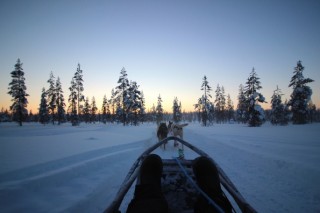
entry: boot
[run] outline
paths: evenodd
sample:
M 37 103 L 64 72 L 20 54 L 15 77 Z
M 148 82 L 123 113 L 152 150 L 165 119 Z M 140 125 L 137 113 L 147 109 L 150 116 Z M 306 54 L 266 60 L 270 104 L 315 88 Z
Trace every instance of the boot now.
M 145 185 L 143 184 L 151 185 L 155 185 L 161 187 L 161 179 L 163 167 L 162 159 L 157 155 L 155 154 L 149 154 L 144 160 L 140 168 L 140 185 Z
M 230 203 L 223 193 L 221 188 L 219 175 L 218 170 L 214 163 L 207 157 L 202 156 L 195 159 L 193 165 L 193 169 L 196 179 L 198 185 L 212 200 L 226 212 L 231 212 L 232 208 Z M 215 208 L 211 205 L 209 203 L 202 195 L 200 195 L 195 205 L 195 212 L 216 212 Z

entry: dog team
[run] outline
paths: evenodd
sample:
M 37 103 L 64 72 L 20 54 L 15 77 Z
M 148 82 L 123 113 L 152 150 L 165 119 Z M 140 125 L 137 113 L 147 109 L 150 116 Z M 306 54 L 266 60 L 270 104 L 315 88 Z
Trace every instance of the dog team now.
M 168 137 L 168 134 L 173 136 L 176 137 L 180 137 L 180 139 L 183 139 L 183 127 L 187 126 L 189 124 L 174 124 L 173 122 L 169 121 L 168 127 L 167 124 L 164 122 L 160 123 L 157 130 L 157 135 L 159 142 Z M 175 147 L 178 146 L 178 142 L 174 141 L 174 145 Z M 165 150 L 166 143 L 164 143 L 164 148 Z

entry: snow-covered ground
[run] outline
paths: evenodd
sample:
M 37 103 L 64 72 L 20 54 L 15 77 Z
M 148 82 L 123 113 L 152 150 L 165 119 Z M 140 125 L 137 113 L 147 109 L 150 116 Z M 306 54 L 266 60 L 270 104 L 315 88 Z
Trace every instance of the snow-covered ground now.
M 156 143 L 156 124 L 144 124 L 137 127 L 132 126 L 93 124 L 89 125 L 83 124 L 78 127 L 73 127 L 69 124 L 58 126 L 34 124 L 26 124 L 22 127 L 18 127 L 16 123 L 0 124 L 0 206 L 1 212 L 102 212 L 112 200 L 129 169 L 138 156 L 147 148 Z M 225 124 L 208 127 L 202 127 L 198 124 L 189 124 L 185 129 L 185 140 L 193 144 L 207 153 L 221 166 L 250 204 L 260 212 L 320 212 L 320 124 L 277 126 L 266 124 L 258 128 L 251 128 L 244 125 L 234 124 Z M 158 148 L 155 152 L 165 158 L 179 155 L 170 143 L 166 151 Z M 189 150 L 185 150 L 186 158 L 193 159 L 196 155 Z M 132 194 L 132 190 L 125 199 L 125 203 L 130 201 Z

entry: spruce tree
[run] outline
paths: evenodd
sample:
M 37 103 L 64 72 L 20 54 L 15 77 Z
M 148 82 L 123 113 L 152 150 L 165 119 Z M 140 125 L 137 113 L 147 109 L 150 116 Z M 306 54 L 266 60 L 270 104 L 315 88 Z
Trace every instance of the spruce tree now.
M 69 99 L 69 109 L 71 112 L 71 121 L 73 126 L 81 124 L 80 123 L 80 117 L 83 106 L 82 103 L 84 101 L 84 97 L 83 93 L 84 89 L 83 82 L 83 76 L 82 72 L 83 72 L 80 67 L 80 64 L 78 63 L 77 69 L 71 82 L 71 86 L 69 88 L 70 92 Z
M 262 108 L 258 103 L 259 102 L 266 102 L 264 97 L 261 93 L 257 92 L 262 88 L 260 84 L 261 84 L 260 79 L 257 75 L 254 68 L 253 68 L 248 79 L 246 83 L 246 87 L 244 93 L 246 97 L 247 107 L 248 105 L 248 112 L 247 110 L 248 116 L 248 125 L 252 127 L 261 126 L 265 118 L 264 114 L 264 110 Z
M 227 113 L 227 118 L 229 122 L 234 119 L 234 108 L 233 103 L 231 99 L 230 94 L 228 94 L 227 97 L 227 109 L 226 107 Z
M 116 88 L 115 94 L 117 101 L 118 106 L 117 107 L 117 115 L 120 120 L 123 124 L 124 125 L 126 125 L 127 121 L 127 116 L 126 111 L 127 113 L 127 108 L 126 104 L 128 92 L 129 82 L 127 77 L 127 73 L 124 67 L 123 67 L 120 73 L 120 76 L 118 82 L 119 85 Z
M 49 87 L 47 91 L 48 107 L 50 118 L 50 119 L 53 125 L 54 124 L 55 118 L 55 109 L 57 108 L 56 101 L 57 103 L 56 90 L 55 86 L 56 86 L 55 78 L 52 71 L 51 71 L 49 79 L 47 82 L 49 83 Z
M 163 119 L 163 115 L 162 100 L 160 95 L 159 93 L 158 100 L 156 110 L 156 120 L 158 127 Z
M 42 124 L 47 124 L 49 121 L 48 104 L 47 103 L 47 93 L 44 87 L 42 90 L 40 103 L 39 110 L 39 122 Z
M 181 102 L 179 102 L 177 97 L 175 97 L 173 103 L 173 120 L 175 123 L 179 123 L 182 119 L 181 106 Z
M 85 122 L 86 123 L 90 122 L 91 112 L 91 106 L 89 102 L 89 98 L 88 96 L 85 100 L 84 106 L 83 109 L 83 118 Z
M 224 122 L 225 118 L 225 111 L 226 103 L 224 91 L 224 86 L 220 87 L 218 83 L 216 91 L 215 107 L 216 119 L 218 123 Z
M 77 110 L 79 117 L 80 115 L 82 110 L 82 106 L 83 107 L 81 103 L 85 100 L 83 93 L 84 89 L 83 82 L 83 70 L 81 70 L 80 65 L 78 62 L 78 66 L 76 71 L 74 77 L 73 76 L 76 86 L 77 100 Z
M 57 120 L 59 125 L 63 122 L 65 122 L 65 102 L 62 87 L 60 80 L 60 79 L 58 76 L 56 83 L 55 90 L 56 88 L 56 97 L 57 115 Z
M 70 93 L 68 101 L 69 101 L 69 106 L 68 110 L 70 114 L 70 120 L 73 126 L 79 125 L 79 119 L 77 111 L 77 99 L 76 84 L 74 78 L 72 78 L 71 82 L 71 86 L 69 87 Z
M 111 122 L 113 123 L 115 120 L 116 109 L 117 103 L 116 105 L 117 101 L 116 94 L 114 90 L 115 89 L 112 89 L 111 94 L 111 98 L 109 100 L 109 106 L 111 107 L 110 111 L 111 115 Z
M 276 90 L 274 90 L 274 92 L 271 98 L 271 116 L 270 120 L 273 125 L 275 125 L 282 124 L 284 119 L 284 106 L 281 99 L 282 94 L 281 91 L 277 86 Z
M 143 123 L 145 119 L 146 110 L 145 107 L 145 99 L 143 91 L 141 91 L 141 108 L 139 112 L 139 117 L 141 122 Z
M 91 112 L 91 122 L 95 123 L 96 119 L 97 110 L 98 110 L 97 106 L 96 105 L 95 97 L 92 97 Z
M 141 93 L 139 89 L 139 85 L 134 81 L 130 81 L 127 98 L 126 102 L 127 110 L 126 114 L 128 114 L 131 122 L 134 125 L 138 125 L 139 121 L 139 116 L 138 118 L 139 113 L 141 110 L 142 103 L 141 102 Z
M 101 108 L 102 116 L 102 121 L 105 125 L 107 121 L 107 111 L 109 107 L 108 101 L 106 95 L 104 95 L 102 103 L 102 110 Z
M 17 63 L 15 65 L 15 69 L 11 73 L 12 80 L 9 84 L 9 88 L 8 95 L 9 93 L 12 97 L 12 104 L 10 107 L 11 112 L 12 110 L 13 120 L 14 120 L 18 122 L 20 126 L 22 126 L 22 122 L 25 118 L 27 116 L 28 112 L 26 108 L 28 103 L 27 98 L 27 96 L 29 96 L 26 92 L 26 90 L 25 79 L 21 61 L 19 60 L 21 59 L 17 59 Z
M 237 121 L 242 123 L 246 123 L 248 119 L 247 113 L 248 105 L 244 92 L 244 86 L 241 84 L 240 83 L 239 90 L 238 99 L 238 103 L 237 107 L 236 114 Z
M 212 112 L 214 111 L 214 108 L 209 99 L 209 98 L 213 98 L 212 97 L 210 93 L 212 89 L 211 88 L 209 85 L 209 83 L 206 76 L 204 76 L 203 79 L 203 81 L 201 86 L 201 90 L 205 92 L 204 93 L 198 100 L 198 103 L 194 105 L 196 110 L 199 110 L 199 112 L 201 115 L 201 119 L 204 126 L 207 126 L 209 110 Z
M 294 69 L 294 74 L 289 85 L 289 87 L 293 87 L 293 91 L 291 95 L 291 99 L 289 100 L 288 104 L 291 108 L 292 114 L 292 120 L 293 124 L 303 124 L 307 123 L 307 111 L 308 113 L 307 107 L 308 103 L 311 99 L 312 91 L 310 87 L 306 85 L 311 82 L 315 81 L 309 78 L 304 78 L 303 74 L 304 68 L 302 65 L 301 61 L 297 61 L 297 65 Z

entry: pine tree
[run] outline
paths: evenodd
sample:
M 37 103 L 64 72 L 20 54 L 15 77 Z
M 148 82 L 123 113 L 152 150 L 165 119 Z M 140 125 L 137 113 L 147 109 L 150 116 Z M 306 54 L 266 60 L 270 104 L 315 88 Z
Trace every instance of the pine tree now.
M 56 97 L 57 115 L 57 120 L 59 125 L 63 122 L 65 121 L 65 102 L 62 87 L 60 80 L 60 79 L 58 76 L 56 83 L 55 90 L 56 88 Z
M 246 97 L 247 107 L 248 105 L 248 112 L 247 110 L 248 116 L 249 121 L 248 119 L 249 126 L 253 127 L 260 126 L 264 120 L 264 112 L 260 105 L 259 106 L 258 102 L 266 102 L 264 97 L 261 93 L 257 92 L 262 88 L 260 84 L 262 83 L 258 80 L 260 79 L 257 75 L 254 68 L 253 68 L 248 79 L 246 83 L 246 87 L 244 93 Z
M 95 123 L 96 119 L 96 115 L 98 108 L 97 109 L 96 104 L 95 97 L 92 97 L 91 113 L 91 120 L 90 118 L 91 122 Z
M 47 93 L 44 87 L 42 90 L 40 105 L 39 108 L 39 122 L 42 124 L 47 124 L 49 121 L 48 104 L 47 103 Z
M 294 74 L 289 85 L 289 87 L 293 87 L 293 91 L 291 95 L 291 99 L 289 100 L 288 105 L 291 106 L 293 124 L 303 124 L 307 123 L 307 107 L 308 103 L 311 99 L 312 91 L 310 87 L 305 84 L 307 84 L 312 82 L 315 81 L 309 78 L 304 78 L 303 74 L 304 68 L 301 63 L 302 62 L 298 60 L 297 65 L 294 69 Z
M 160 95 L 159 93 L 158 100 L 156 110 L 156 120 L 158 127 L 163 119 L 163 115 L 162 100 Z
M 57 107 L 56 103 L 57 101 L 55 83 L 56 85 L 55 78 L 52 71 L 51 71 L 49 79 L 47 82 L 49 83 L 49 89 L 47 90 L 48 108 L 51 122 L 54 124 L 55 118 L 55 110 Z
M 22 126 L 22 122 L 25 118 L 28 113 L 27 109 L 26 109 L 28 102 L 26 97 L 29 96 L 26 92 L 26 89 L 24 73 L 23 71 L 22 64 L 19 59 L 17 59 L 17 63 L 15 65 L 15 70 L 11 72 L 12 81 L 9 84 L 9 90 L 8 95 L 9 93 L 12 97 L 12 104 L 10 107 L 11 112 L 12 110 L 13 120 L 14 120 L 18 122 L 20 126 Z
M 182 118 L 181 107 L 181 101 L 180 104 L 177 97 L 175 97 L 173 103 L 173 120 L 175 123 L 179 123 L 180 122 Z

